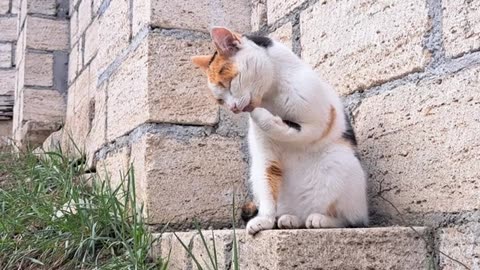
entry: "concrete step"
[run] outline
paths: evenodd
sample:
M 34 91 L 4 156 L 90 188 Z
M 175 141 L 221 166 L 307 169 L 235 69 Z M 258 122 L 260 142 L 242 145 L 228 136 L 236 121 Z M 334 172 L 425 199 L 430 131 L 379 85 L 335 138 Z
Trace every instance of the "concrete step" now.
M 246 234 L 244 230 L 236 230 L 239 255 L 240 270 L 252 270 L 323 269 L 406 269 L 410 270 L 419 269 L 429 269 L 433 261 L 426 241 L 431 242 L 429 230 L 424 227 L 415 227 L 416 232 L 407 227 L 386 227 L 382 228 L 336 229 L 302 230 L 272 230 L 262 232 L 253 237 Z M 152 250 L 152 256 L 166 258 L 170 254 L 169 269 L 198 269 L 195 263 L 173 233 L 164 233 L 159 241 Z M 233 230 L 216 230 L 214 231 L 202 231 L 209 247 L 213 252 L 212 238 L 215 238 L 215 246 L 217 251 L 218 269 L 232 269 Z M 186 245 L 190 247 L 193 254 L 204 269 L 210 269 L 211 263 L 204 245 L 198 232 L 182 232 L 176 234 Z

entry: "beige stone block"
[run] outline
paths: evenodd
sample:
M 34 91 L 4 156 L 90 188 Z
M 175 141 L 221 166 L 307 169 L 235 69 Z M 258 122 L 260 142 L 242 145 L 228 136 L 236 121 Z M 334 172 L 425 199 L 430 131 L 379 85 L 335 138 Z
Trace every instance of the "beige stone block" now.
M 63 130 L 59 130 L 54 132 L 44 141 L 42 145 L 42 149 L 46 152 L 53 152 L 58 151 L 61 147 L 62 138 L 63 134 Z
M 428 269 L 430 259 L 425 242 L 411 228 L 395 227 L 388 228 L 352 229 L 302 230 L 277 230 L 263 231 L 254 237 L 243 234 L 240 241 L 240 269 L 258 270 L 263 269 L 374 269 Z M 424 237 L 428 238 L 428 230 L 422 227 L 417 227 L 416 230 Z
M 17 38 L 17 30 L 16 25 L 17 21 L 16 17 L 11 16 L 13 17 L 0 17 L 0 28 L 2 32 L 0 36 L 0 41 L 15 41 Z
M 204 230 L 202 234 L 206 244 L 203 241 L 201 235 L 197 231 L 193 239 L 192 253 L 203 269 L 210 269 L 227 270 L 231 269 L 233 252 L 233 230 L 219 230 L 211 231 Z M 209 251 L 215 262 L 215 257 L 214 248 L 216 251 L 217 267 L 214 268 L 209 255 Z M 237 237 L 240 237 L 239 234 L 243 236 L 244 230 L 237 230 Z M 195 263 L 193 263 L 193 269 L 199 269 Z
M 288 14 L 296 8 L 300 6 L 306 0 L 286 0 L 288 1 L 280 0 L 268 0 L 267 5 L 267 10 L 268 24 L 272 24 L 274 23 L 281 18 Z
M 22 31 L 19 35 L 16 46 L 15 47 L 15 64 L 17 67 L 19 66 L 21 61 L 23 61 L 25 57 L 26 49 L 25 44 L 26 46 L 26 40 L 25 31 Z
M 427 7 L 425 2 L 416 0 L 398 1 L 393 0 L 383 1 L 350 1 L 320 1 L 301 13 L 301 30 L 302 58 L 309 64 L 315 68 L 325 80 L 332 84 L 341 95 L 345 95 L 380 84 L 384 82 L 412 72 L 422 70 L 432 57 L 422 46 L 430 26 Z
M 152 12 L 151 25 L 167 28 L 177 28 L 190 29 L 204 31 L 209 31 L 210 27 L 219 25 L 228 27 L 238 32 L 243 33 L 250 31 L 251 10 L 250 9 L 250 0 L 226 1 L 220 2 L 216 1 L 202 0 L 174 1 L 152 0 L 151 5 Z
M 94 157 L 95 152 L 101 148 L 106 142 L 106 95 L 107 88 L 105 83 L 104 87 L 99 89 L 95 94 L 94 98 L 93 115 L 90 116 L 91 122 L 91 128 L 87 138 L 86 143 L 87 165 L 91 168 L 96 167 L 96 161 Z
M 17 70 L 15 80 L 15 86 L 14 91 L 16 99 L 17 97 L 22 90 L 23 92 L 25 77 L 25 62 L 23 59 L 17 66 Z
M 61 122 L 52 122 L 38 121 L 32 120 L 30 121 L 26 121 L 18 130 L 15 135 L 19 137 L 16 140 L 16 145 L 22 150 L 30 149 L 34 149 L 41 146 L 44 141 L 48 138 L 52 132 L 59 130 L 61 126 Z
M 13 95 L 13 94 L 15 90 L 15 69 L 1 70 L 0 68 L 0 95 Z
M 122 148 L 116 149 L 108 153 L 105 159 L 98 161 L 97 166 L 97 175 L 101 181 L 108 181 L 113 189 L 116 189 L 121 184 L 126 182 L 123 182 L 128 174 L 130 150 L 127 146 Z
M 99 39 L 100 41 L 98 54 L 99 70 L 102 71 L 118 56 L 120 52 L 126 48 L 129 44 L 130 28 L 128 4 L 129 0 L 114 0 L 116 1 L 111 1 L 109 6 L 103 15 L 99 19 Z
M 72 128 L 72 140 L 77 147 L 80 154 L 87 154 L 86 151 L 87 137 L 91 129 L 91 117 L 93 113 L 94 109 L 92 102 L 95 102 L 88 97 L 83 99 L 82 99 L 81 103 L 76 107 L 75 107 L 73 112 L 75 120 L 75 124 Z
M 78 30 L 80 34 L 81 35 L 82 35 L 87 27 L 90 23 L 92 19 L 92 0 L 82 0 L 79 6 L 78 13 L 78 17 L 79 21 Z
M 176 234 L 180 240 L 180 241 L 177 238 L 173 233 L 163 233 L 161 236 L 157 234 L 154 235 L 155 239 L 159 237 L 160 240 L 154 244 L 151 250 L 152 257 L 157 258 L 161 258 L 165 260 L 169 259 L 168 270 L 182 270 L 187 269 L 191 265 L 192 261 L 188 254 L 187 250 L 181 245 L 181 240 L 187 247 L 193 243 L 193 237 L 195 236 L 195 232 L 177 232 Z
M 261 27 L 267 24 L 267 15 L 266 4 L 267 0 L 252 0 L 252 8 L 251 13 L 252 11 L 251 20 L 251 25 L 252 31 L 258 31 L 262 28 Z
M 20 0 L 11 0 L 12 2 L 12 6 L 11 13 L 14 14 L 18 14 L 20 10 Z
M 442 3 L 443 7 L 442 28 L 443 32 L 445 52 L 447 57 L 456 57 L 468 52 L 480 50 L 480 1 L 460 0 L 447 0 Z
M 107 107 L 108 111 L 107 126 L 107 140 L 110 141 L 130 131 L 142 123 L 146 123 L 149 118 L 148 78 L 148 67 L 147 40 L 144 41 L 137 50 L 131 53 L 129 57 L 124 61 L 120 67 L 108 81 L 108 91 Z
M 70 51 L 69 55 L 68 72 L 68 81 L 69 83 L 73 82 L 76 78 L 80 69 L 81 69 L 81 54 L 79 46 L 80 43 L 76 43 L 72 48 Z
M 202 53 L 208 53 L 212 52 L 210 40 L 193 39 L 191 40 L 153 34 L 151 37 L 149 47 L 149 88 L 150 120 L 157 122 L 164 122 L 184 124 L 205 125 L 215 125 L 218 121 L 218 106 L 211 96 L 207 87 L 205 75 L 203 74 L 193 66 L 189 57 Z
M 12 65 L 12 44 L 10 43 L 3 43 L 5 44 L 0 43 L 0 68 L 10 68 Z
M 0 14 L 7 14 L 9 12 L 10 6 L 10 0 L 0 0 Z
M 232 217 L 232 202 L 234 193 L 237 206 L 241 206 L 245 197 L 245 174 L 247 167 L 240 149 L 240 141 L 233 138 L 226 138 L 216 135 L 201 137 L 205 131 L 200 127 L 160 126 L 158 132 L 148 133 L 132 145 L 131 161 L 136 172 L 142 172 L 136 175 L 136 183 L 140 183 L 139 188 L 144 191 L 145 210 L 146 210 L 148 223 L 155 224 L 169 224 L 175 227 L 192 227 L 192 221 L 194 217 L 204 226 L 222 227 L 230 225 Z
M 103 1 L 104 0 L 93 0 L 93 4 L 92 7 L 94 16 L 96 16 Z
M 150 1 L 133 1 L 132 14 L 132 37 L 136 36 L 141 29 L 147 27 L 150 21 L 152 11 L 151 9 L 151 5 Z
M 471 269 L 477 269 L 480 265 L 480 217 L 478 220 L 470 223 L 450 228 L 445 228 L 440 230 L 439 241 L 439 250 L 451 257 L 463 263 Z M 446 270 L 463 269 L 463 268 L 459 263 L 454 261 L 443 254 L 439 254 L 440 260 L 440 269 Z
M 418 223 L 425 223 L 422 214 L 436 212 L 453 212 L 477 209 L 480 203 L 478 178 L 480 178 L 480 146 L 478 142 L 480 96 L 478 89 L 480 82 L 480 68 L 477 67 L 442 77 L 424 80 L 418 83 L 407 83 L 387 92 L 364 99 L 358 109 L 354 111 L 354 120 L 360 153 L 370 175 L 370 191 L 372 198 L 372 207 L 374 212 L 389 215 L 393 218 L 399 215 L 387 203 L 374 196 L 379 190 L 381 185 L 384 197 L 390 201 L 404 214 L 411 214 L 418 217 Z
M 99 34 L 98 30 L 99 26 L 98 20 L 94 20 L 90 26 L 87 29 L 85 33 L 85 43 L 84 53 L 83 57 L 84 57 L 85 64 L 90 62 L 92 59 L 97 53 L 99 46 L 100 42 L 99 41 Z
M 56 0 L 24 0 L 28 2 L 27 3 L 28 13 L 42 14 L 49 15 L 56 15 Z
M 19 24 L 17 26 L 17 32 L 19 32 L 19 29 L 23 29 L 24 24 L 27 16 L 28 8 L 27 6 L 28 0 L 27 1 L 19 0 L 17 1 L 20 1 L 20 8 L 19 12 L 20 12 L 19 18 L 20 18 Z
M 64 100 L 62 96 L 58 91 L 52 90 L 40 90 L 25 88 L 23 92 L 24 93 L 23 102 L 24 104 L 23 121 L 28 121 L 30 120 L 38 122 L 45 122 L 50 123 L 54 122 L 62 123 L 64 118 L 66 106 Z
M 27 52 L 25 56 L 25 73 L 24 84 L 31 86 L 53 86 L 53 54 L 49 53 L 41 53 Z
M 85 100 L 93 97 L 94 96 L 94 92 L 92 88 L 93 87 L 95 87 L 95 81 L 91 80 L 91 78 L 90 67 L 87 67 L 80 73 L 78 77 L 74 87 L 72 90 L 72 92 L 74 96 L 74 109 L 77 109 L 84 101 Z
M 12 122 L 11 120 L 9 121 L 0 121 L 0 151 L 4 151 L 9 149 L 5 146 L 8 145 L 13 137 L 12 128 Z
M 79 40 L 82 34 L 79 29 L 79 12 L 77 11 L 75 11 L 71 13 L 70 18 L 70 45 L 76 44 Z
M 80 0 L 70 0 L 69 3 L 69 8 L 70 12 L 74 12 L 72 11 L 77 10 L 77 7 Z
M 292 26 L 291 22 L 289 22 L 280 27 L 269 35 L 272 38 L 280 42 L 286 46 L 291 50 L 292 48 Z
M 56 20 L 44 18 L 28 16 L 26 22 L 26 45 L 28 48 L 46 50 L 69 50 L 69 40 L 68 35 L 69 31 L 68 27 L 69 25 L 68 21 L 64 20 Z

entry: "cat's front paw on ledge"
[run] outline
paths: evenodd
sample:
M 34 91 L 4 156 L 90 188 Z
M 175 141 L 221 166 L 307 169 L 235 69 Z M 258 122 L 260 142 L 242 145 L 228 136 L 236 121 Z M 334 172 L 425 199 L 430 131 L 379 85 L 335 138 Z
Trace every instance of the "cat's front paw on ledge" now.
M 248 233 L 248 234 L 253 235 L 259 232 L 259 231 L 272 229 L 274 227 L 275 219 L 273 218 L 262 216 L 257 216 L 249 221 L 247 224 L 246 229 Z

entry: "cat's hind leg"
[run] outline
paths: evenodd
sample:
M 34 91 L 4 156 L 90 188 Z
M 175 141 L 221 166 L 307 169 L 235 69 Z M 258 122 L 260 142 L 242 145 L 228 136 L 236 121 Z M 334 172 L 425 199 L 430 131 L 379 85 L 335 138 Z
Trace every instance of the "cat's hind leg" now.
M 285 214 L 287 215 L 283 215 L 278 219 L 277 224 L 278 228 L 283 229 L 293 229 L 300 228 L 302 224 L 301 223 L 300 219 L 296 216 L 292 215 Z
M 311 214 L 307 217 L 305 225 L 307 229 L 318 228 L 336 228 L 345 227 L 345 220 L 337 217 L 334 217 L 318 213 L 315 213 Z

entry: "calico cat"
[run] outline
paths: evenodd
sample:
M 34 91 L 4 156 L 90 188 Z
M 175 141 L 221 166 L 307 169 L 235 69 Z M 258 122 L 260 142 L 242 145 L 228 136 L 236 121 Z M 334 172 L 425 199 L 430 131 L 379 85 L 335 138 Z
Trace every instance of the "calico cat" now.
M 356 143 L 353 131 L 345 115 L 341 101 L 331 86 L 321 80 L 313 70 L 285 46 L 267 37 L 242 35 L 221 27 L 213 27 L 210 33 L 217 51 L 212 55 L 192 56 L 192 62 L 206 73 L 210 90 L 219 103 L 225 106 L 235 113 L 248 112 L 250 117 L 248 138 L 251 163 L 250 181 L 255 203 L 258 207 L 258 214 L 248 221 L 246 228 L 249 234 L 254 234 L 262 230 L 272 229 L 276 225 L 280 228 L 325 228 L 353 226 L 366 226 L 368 222 L 368 213 L 365 174 L 356 155 Z M 255 207 L 251 205 L 245 208 L 254 211 Z

